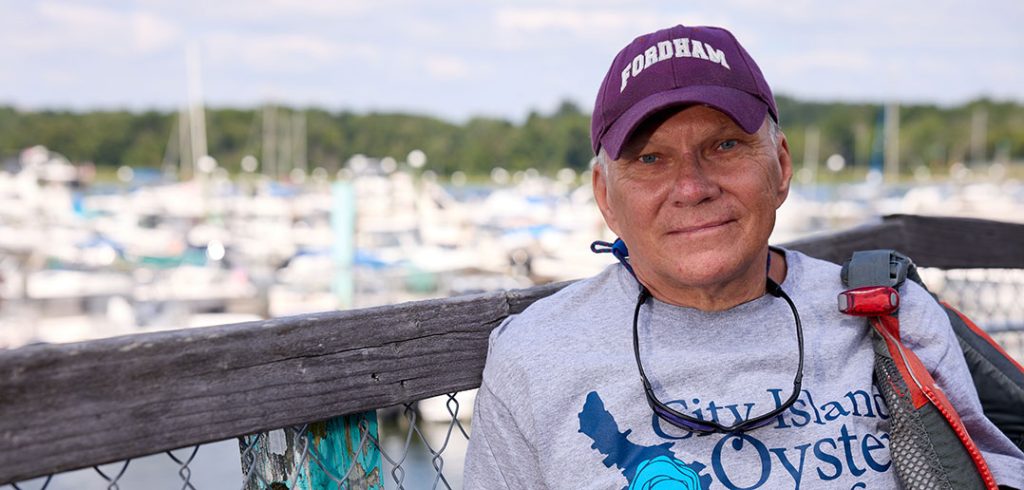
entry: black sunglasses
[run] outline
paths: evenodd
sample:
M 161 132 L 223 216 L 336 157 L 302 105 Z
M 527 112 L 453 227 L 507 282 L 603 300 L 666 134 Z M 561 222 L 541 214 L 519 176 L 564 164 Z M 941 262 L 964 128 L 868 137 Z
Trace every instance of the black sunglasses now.
M 699 433 L 721 433 L 742 432 L 762 427 L 771 424 L 773 419 L 793 405 L 798 398 L 802 382 L 802 375 L 804 360 L 804 348 L 801 321 L 797 310 L 791 298 L 770 278 L 766 278 L 766 293 L 785 300 L 791 308 L 795 320 L 799 354 L 798 366 L 794 380 L 793 392 L 786 402 L 768 413 L 741 421 L 731 426 L 724 426 L 712 420 L 702 420 L 677 411 L 666 405 L 655 396 L 650 382 L 645 374 L 640 357 L 637 325 L 640 308 L 651 296 L 647 288 L 641 285 L 633 320 L 633 344 L 636 361 L 648 403 L 655 414 L 661 419 L 676 427 L 687 431 Z

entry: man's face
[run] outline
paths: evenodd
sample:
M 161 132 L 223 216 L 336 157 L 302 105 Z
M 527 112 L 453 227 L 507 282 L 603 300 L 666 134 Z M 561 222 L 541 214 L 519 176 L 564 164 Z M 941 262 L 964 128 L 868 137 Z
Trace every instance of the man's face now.
M 594 167 L 593 178 L 595 197 L 607 224 L 628 246 L 632 265 L 639 278 L 654 292 L 685 294 L 693 290 L 727 291 L 737 283 L 764 279 L 768 239 L 775 223 L 775 212 L 787 197 L 792 169 L 788 147 L 784 135 L 778 134 L 778 144 L 773 143 L 767 121 L 754 135 L 748 134 L 726 115 L 705 106 L 691 106 L 676 112 L 669 112 L 650 118 L 627 142 L 619 159 Z

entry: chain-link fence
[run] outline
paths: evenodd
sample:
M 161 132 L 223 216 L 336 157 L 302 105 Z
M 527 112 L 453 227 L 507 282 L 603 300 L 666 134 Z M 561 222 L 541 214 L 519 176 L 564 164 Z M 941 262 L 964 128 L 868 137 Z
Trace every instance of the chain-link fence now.
M 1024 269 L 957 269 L 945 270 L 930 268 L 923 268 L 918 271 L 927 287 L 941 299 L 958 309 L 981 327 L 1013 357 L 1020 363 L 1024 363 Z
M 309 424 L 239 437 L 237 445 L 223 442 L 170 451 L 164 454 L 11 484 L 14 489 L 103 489 L 136 488 L 157 489 L 238 488 L 242 490 L 329 489 L 414 489 L 461 488 L 462 464 L 469 437 L 468 416 L 471 411 L 472 395 L 471 391 L 451 394 L 394 408 L 377 410 L 377 421 L 364 420 L 358 423 L 345 451 L 357 461 L 379 454 L 379 470 L 365 471 L 353 462 L 339 467 L 336 459 L 322 451 L 321 429 Z M 923 268 L 919 272 L 929 288 L 982 326 L 1019 362 L 1024 358 L 1024 270 L 991 269 L 945 270 Z M 197 467 L 208 447 L 214 454 L 221 477 L 199 479 Z M 256 453 L 269 451 L 281 459 L 274 469 L 268 469 Z M 162 459 L 161 470 L 156 470 L 154 459 Z
M 446 421 L 439 432 L 435 424 L 428 433 L 425 426 L 432 422 L 420 420 L 425 409 L 414 404 L 405 404 L 398 410 L 383 410 L 378 412 L 378 417 L 394 418 L 379 426 L 365 417 L 356 423 L 357 430 L 350 439 L 351 446 L 344 450 L 353 457 L 347 468 L 332 465 L 333 457 L 322 454 L 319 432 L 308 424 L 239 438 L 243 473 L 242 488 L 251 490 L 304 488 L 361 489 L 377 488 L 414 489 L 461 488 L 462 460 L 470 433 L 463 421 L 469 410 L 463 407 L 464 398 L 453 393 L 424 402 L 436 404 L 443 403 Z M 271 446 L 274 437 L 278 437 L 279 454 L 286 460 L 284 465 L 268 469 L 265 459 L 256 457 L 260 448 Z M 372 469 L 376 453 L 383 461 L 380 474 L 376 470 L 366 471 L 361 462 L 369 458 Z M 457 460 L 459 464 L 445 464 L 446 451 L 450 460 Z M 457 448 L 458 454 L 452 454 L 451 448 Z
M 357 426 L 357 441 L 346 451 L 358 457 L 379 454 L 380 472 L 362 473 L 356 464 L 337 468 L 335 456 L 323 453 L 316 424 L 307 424 L 239 437 L 233 446 L 226 441 L 170 451 L 161 454 L 15 483 L 9 487 L 17 490 L 42 489 L 52 490 L 131 489 L 135 488 L 188 490 L 234 488 L 244 490 L 327 489 L 458 489 L 462 487 L 462 465 L 469 436 L 468 419 L 475 390 L 455 393 L 377 411 L 380 425 L 364 419 Z M 201 470 L 194 467 L 205 458 L 210 458 Z M 280 459 L 272 470 L 268 468 L 275 458 Z M 225 473 L 223 466 L 233 470 Z

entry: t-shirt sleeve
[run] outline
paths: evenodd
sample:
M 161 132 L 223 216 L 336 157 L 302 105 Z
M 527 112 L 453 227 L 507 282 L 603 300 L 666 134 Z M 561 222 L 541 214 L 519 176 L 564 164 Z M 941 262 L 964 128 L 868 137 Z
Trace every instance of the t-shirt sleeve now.
M 540 480 L 534 452 L 515 423 L 512 415 L 485 383 L 477 393 L 464 472 L 464 486 L 467 490 L 478 489 L 503 489 L 542 488 L 543 484 Z
M 973 383 L 970 372 L 948 318 L 943 309 L 915 284 L 912 283 L 914 300 L 911 309 L 901 308 L 900 318 L 920 318 L 921 322 L 909 332 L 912 338 L 904 338 L 931 373 L 937 384 L 955 408 L 972 439 L 981 451 L 998 483 L 1018 488 L 1024 488 L 1024 454 L 984 415 L 978 395 Z
M 511 489 L 544 488 L 535 447 L 528 439 L 529 431 L 523 429 L 523 421 L 529 416 L 522 407 L 514 408 L 510 404 L 523 397 L 526 381 L 511 359 L 498 338 L 511 321 L 507 320 L 492 333 L 487 362 L 483 375 L 483 380 L 476 397 L 465 464 L 463 485 L 467 490 L 480 489 Z

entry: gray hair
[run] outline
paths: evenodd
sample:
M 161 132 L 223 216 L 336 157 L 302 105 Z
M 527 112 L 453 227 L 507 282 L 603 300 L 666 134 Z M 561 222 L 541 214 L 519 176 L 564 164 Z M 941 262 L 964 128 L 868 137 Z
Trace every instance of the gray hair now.
M 766 116 L 768 123 L 768 135 L 774 148 L 777 149 L 779 142 L 779 135 L 781 131 L 779 124 L 775 119 L 769 116 Z M 591 161 L 591 168 L 597 166 L 601 166 L 606 169 L 611 159 L 603 146 L 599 151 L 598 155 Z
M 769 137 L 772 142 L 774 148 L 777 149 L 779 142 L 779 136 L 781 129 L 777 121 L 773 117 L 767 117 L 769 126 L 768 130 L 769 134 Z
M 592 169 L 597 166 L 607 169 L 610 158 L 606 151 L 604 147 L 601 147 L 597 156 L 592 159 L 590 167 Z

